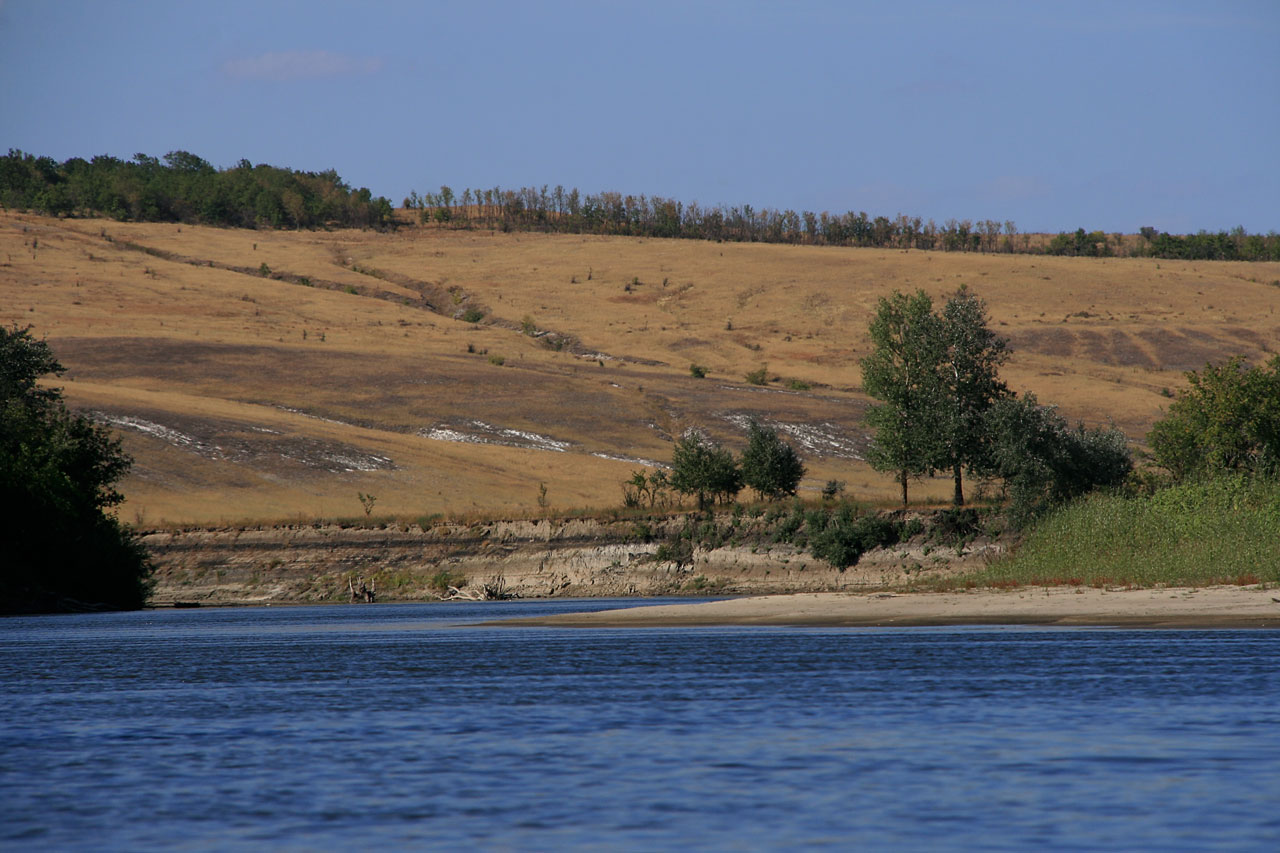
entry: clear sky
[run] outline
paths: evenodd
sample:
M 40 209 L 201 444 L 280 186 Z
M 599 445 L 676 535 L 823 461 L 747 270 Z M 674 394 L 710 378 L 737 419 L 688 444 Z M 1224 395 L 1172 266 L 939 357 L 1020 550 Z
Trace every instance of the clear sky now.
M 926 217 L 1013 220 L 1022 231 L 1098 230 L 1132 232 L 1145 225 L 1178 232 L 1245 227 L 1254 233 L 1280 229 L 1280 0 L 857 2 L 853 0 L 686 2 L 455 0 L 447 2 L 77 1 L 0 0 L 0 146 L 63 158 L 189 150 L 223 168 L 244 159 L 311 171 L 335 168 L 348 182 L 400 202 L 411 190 L 544 184 L 670 197 L 687 202 Z

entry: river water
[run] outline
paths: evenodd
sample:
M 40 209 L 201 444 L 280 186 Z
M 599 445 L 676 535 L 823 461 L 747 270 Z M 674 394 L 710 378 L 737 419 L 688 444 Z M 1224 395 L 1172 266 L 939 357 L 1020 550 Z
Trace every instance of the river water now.
M 594 629 L 502 628 L 474 624 L 497 618 L 642 603 L 600 601 L 422 604 L 195 610 L 0 619 L 0 848 L 8 850 L 215 850 L 488 849 L 492 850 L 1041 849 L 1280 850 L 1280 631 L 1001 628 L 805 629 L 769 628 Z

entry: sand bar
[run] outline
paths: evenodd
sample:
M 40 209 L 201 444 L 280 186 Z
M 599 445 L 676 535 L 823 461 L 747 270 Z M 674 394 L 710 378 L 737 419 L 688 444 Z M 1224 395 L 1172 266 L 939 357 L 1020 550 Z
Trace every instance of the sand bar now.
M 1280 628 L 1280 590 L 1227 586 L 1222 587 L 1122 590 L 1058 587 L 997 591 L 982 590 L 941 593 L 812 593 L 750 597 L 702 603 L 650 606 L 601 612 L 565 614 L 492 623 L 515 626 L 598 627 L 666 627 L 744 625 L 821 627 L 873 627 L 975 625 L 1104 626 L 1135 628 Z

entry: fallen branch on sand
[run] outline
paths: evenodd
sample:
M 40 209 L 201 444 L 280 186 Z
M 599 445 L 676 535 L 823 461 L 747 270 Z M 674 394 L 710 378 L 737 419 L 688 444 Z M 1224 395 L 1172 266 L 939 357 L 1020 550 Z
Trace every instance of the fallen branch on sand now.
M 477 589 L 468 589 L 464 590 L 454 586 L 449 586 L 446 595 L 436 596 L 443 601 L 487 601 L 508 600 L 515 597 L 506 587 L 505 578 L 498 576 L 483 584 Z

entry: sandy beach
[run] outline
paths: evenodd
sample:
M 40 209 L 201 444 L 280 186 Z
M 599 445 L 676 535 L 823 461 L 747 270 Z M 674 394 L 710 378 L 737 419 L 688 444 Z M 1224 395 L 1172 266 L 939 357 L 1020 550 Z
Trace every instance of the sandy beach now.
M 812 593 L 750 597 L 702 603 L 665 605 L 592 613 L 578 613 L 493 623 L 516 626 L 615 627 L 657 627 L 746 625 L 829 627 L 988 625 L 1103 626 L 1134 628 L 1280 628 L 1280 590 L 1226 586 L 1222 587 L 1123 590 L 1059 587 L 998 591 L 982 590 L 942 593 Z

